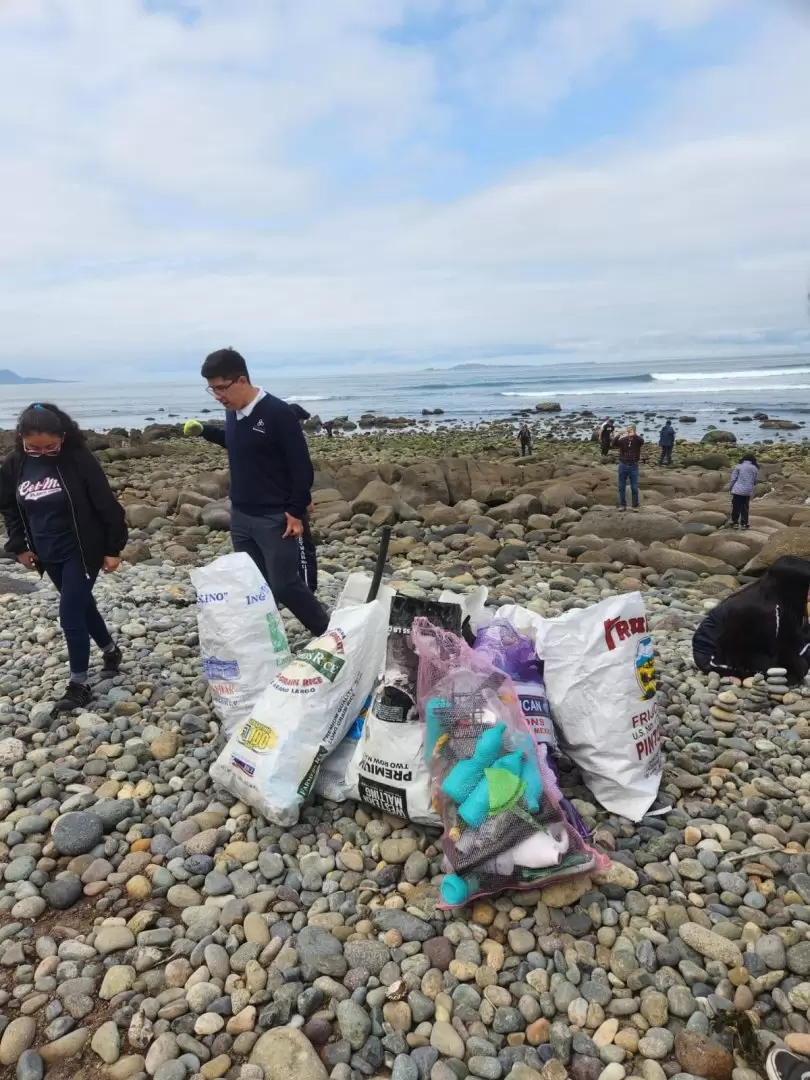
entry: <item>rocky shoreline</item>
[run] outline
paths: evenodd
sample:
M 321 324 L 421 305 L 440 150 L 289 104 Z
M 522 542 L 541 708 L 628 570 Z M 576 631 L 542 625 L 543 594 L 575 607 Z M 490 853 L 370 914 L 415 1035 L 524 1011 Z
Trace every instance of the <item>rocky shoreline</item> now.
M 615 472 L 589 443 L 539 439 L 532 459 L 516 459 L 511 425 L 483 429 L 311 439 L 317 474 L 314 504 L 325 600 L 333 604 L 349 572 L 373 567 L 381 525 L 393 526 L 389 578 L 400 590 L 421 596 L 488 585 L 492 604 L 519 602 L 547 616 L 593 603 L 614 592 L 642 589 L 656 646 L 666 762 L 658 809 L 637 826 L 600 810 L 572 770 L 562 782 L 613 865 L 593 878 L 478 903 L 455 914 L 438 911 L 439 835 L 350 804 L 312 803 L 294 829 L 272 827 L 211 783 L 208 772 L 222 742 L 198 662 L 195 610 L 187 570 L 229 550 L 223 454 L 197 440 L 109 438 L 99 454 L 127 511 L 132 533 L 122 574 L 102 581 L 97 595 L 126 653 L 121 675 L 96 685 L 92 712 L 51 721 L 50 708 L 65 676 L 55 593 L 11 563 L 0 564 L 0 1061 L 7 1076 L 126 1080 L 282 1080 L 389 1078 L 396 1080 L 615 1080 L 698 1075 L 714 1080 L 754 1080 L 760 1065 L 733 1034 L 735 1016 L 751 1019 L 763 1050 L 782 1041 L 810 1048 L 810 687 L 788 688 L 779 672 L 741 687 L 698 675 L 691 664 L 690 635 L 706 609 L 783 552 L 810 556 L 810 451 L 801 444 L 757 448 L 764 464 L 748 533 L 727 532 L 729 458 L 720 447 L 678 444 L 674 469 L 658 469 L 652 446 L 642 467 L 642 513 L 615 511 Z M 303 643 L 303 629 L 287 619 L 291 642 Z

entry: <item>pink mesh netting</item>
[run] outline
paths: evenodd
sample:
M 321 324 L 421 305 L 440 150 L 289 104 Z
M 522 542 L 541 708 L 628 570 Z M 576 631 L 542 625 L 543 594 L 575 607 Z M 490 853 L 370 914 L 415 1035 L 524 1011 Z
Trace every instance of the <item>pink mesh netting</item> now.
M 442 884 L 442 902 L 449 907 L 461 905 L 476 897 L 508 890 L 534 889 L 590 871 L 608 862 L 586 843 L 561 810 L 559 788 L 548 763 L 545 745 L 537 746 L 523 716 L 513 682 L 483 654 L 474 652 L 460 637 L 436 628 L 427 619 L 414 620 L 413 643 L 419 659 L 418 704 L 425 726 L 425 750 L 431 773 L 432 797 L 444 824 L 443 850 L 449 871 Z

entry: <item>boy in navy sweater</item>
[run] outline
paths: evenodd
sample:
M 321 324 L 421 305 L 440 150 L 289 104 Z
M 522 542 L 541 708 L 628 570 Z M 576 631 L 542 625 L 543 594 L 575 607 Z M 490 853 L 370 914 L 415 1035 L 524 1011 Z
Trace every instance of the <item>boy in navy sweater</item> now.
M 201 370 L 210 392 L 227 411 L 224 430 L 192 419 L 185 426 L 185 433 L 198 435 L 227 449 L 230 469 L 231 533 L 234 550 L 250 553 L 269 585 L 278 604 L 286 606 L 315 637 L 324 633 L 328 624 L 327 612 L 299 576 L 300 540 L 304 536 L 314 474 L 308 448 L 298 419 L 286 403 L 251 384 L 245 359 L 231 348 L 216 351 L 207 357 Z

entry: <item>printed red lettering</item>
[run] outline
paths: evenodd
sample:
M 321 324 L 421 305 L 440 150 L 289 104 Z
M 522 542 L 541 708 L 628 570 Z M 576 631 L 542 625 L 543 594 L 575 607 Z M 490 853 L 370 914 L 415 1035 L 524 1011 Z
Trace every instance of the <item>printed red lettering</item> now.
M 604 629 L 605 639 L 608 650 L 612 651 L 616 649 L 618 643 L 628 640 L 632 636 L 647 633 L 647 623 L 645 617 L 637 616 L 629 620 L 617 619 L 609 619 L 604 622 Z

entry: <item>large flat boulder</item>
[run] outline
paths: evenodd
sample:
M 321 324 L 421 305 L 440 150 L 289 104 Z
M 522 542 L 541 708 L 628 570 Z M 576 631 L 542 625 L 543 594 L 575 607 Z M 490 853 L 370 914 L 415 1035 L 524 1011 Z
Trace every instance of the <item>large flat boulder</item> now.
M 529 517 L 537 513 L 544 512 L 544 508 L 539 498 L 532 494 L 523 493 L 516 496 L 508 502 L 490 509 L 487 515 L 496 521 L 505 524 L 516 522 L 522 524 L 527 522 Z
M 351 506 L 353 514 L 365 514 L 371 516 L 381 507 L 396 507 L 401 501 L 400 497 L 392 487 L 380 479 L 374 479 L 369 482 L 352 502 Z
M 764 571 L 777 559 L 783 556 L 792 555 L 810 559 L 810 528 L 804 527 L 788 527 L 772 535 L 761 549 L 744 568 L 745 574 L 756 574 Z
M 643 546 L 648 546 L 655 541 L 664 541 L 680 539 L 683 534 L 683 529 L 679 521 L 670 514 L 662 512 L 639 512 L 612 510 L 592 510 L 583 515 L 582 520 L 573 527 L 573 535 L 582 535 L 593 534 L 605 539 L 631 539 L 639 541 Z
M 447 505 L 451 503 L 451 499 L 446 478 L 439 461 L 418 461 L 406 469 L 398 486 L 400 497 L 411 506 L 416 507 L 438 503 Z
M 649 548 L 642 554 L 643 564 L 650 567 L 660 574 L 669 570 L 680 570 L 700 574 L 724 573 L 731 568 L 721 560 L 707 556 L 701 556 L 687 553 L 674 548 L 656 545 Z
M 716 533 L 708 536 L 689 534 L 682 538 L 678 546 L 680 551 L 695 555 L 712 557 L 720 560 L 737 569 L 744 567 L 751 557 L 752 548 L 748 545 L 737 541 L 734 533 Z
M 588 506 L 590 500 L 572 485 L 565 483 L 555 483 L 545 489 L 540 496 L 542 506 L 540 512 L 551 515 L 555 514 L 564 508 L 580 509 Z

